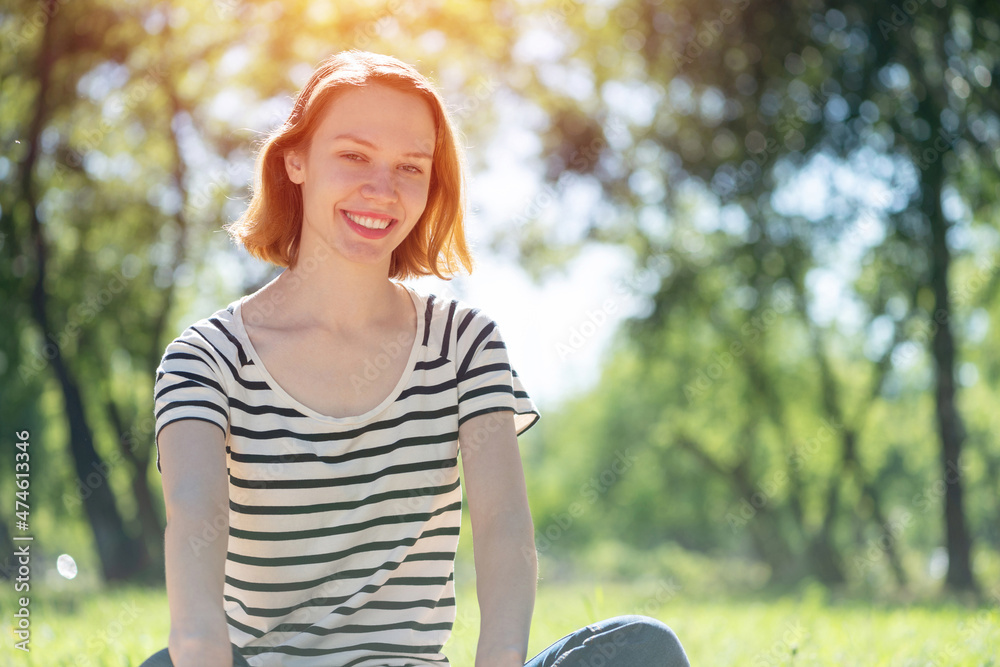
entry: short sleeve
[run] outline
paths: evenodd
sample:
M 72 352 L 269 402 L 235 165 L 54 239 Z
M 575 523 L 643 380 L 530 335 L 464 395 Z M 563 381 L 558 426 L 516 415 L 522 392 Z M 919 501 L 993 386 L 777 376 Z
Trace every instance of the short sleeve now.
M 514 412 L 516 433 L 521 434 L 539 419 L 538 411 L 509 360 L 506 346 L 495 321 L 476 310 L 471 310 L 458 322 L 456 348 L 459 424 L 481 414 L 508 410 Z
M 185 419 L 197 419 L 217 425 L 224 433 L 228 433 L 229 419 L 229 403 L 220 366 L 210 351 L 211 345 L 192 327 L 168 345 L 157 369 L 154 391 L 155 441 L 157 449 L 157 469 L 160 470 L 159 432 L 168 424 Z

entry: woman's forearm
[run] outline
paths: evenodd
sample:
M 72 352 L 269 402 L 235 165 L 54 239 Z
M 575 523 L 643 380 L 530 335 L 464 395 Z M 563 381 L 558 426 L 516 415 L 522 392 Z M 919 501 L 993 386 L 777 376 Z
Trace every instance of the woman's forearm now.
M 232 659 L 228 628 L 222 602 L 228 531 L 208 534 L 214 539 L 205 539 L 204 525 L 212 525 L 210 511 L 174 512 L 175 517 L 168 521 L 165 536 L 166 581 L 171 622 L 168 646 L 174 663 L 179 667 L 229 666 Z
M 537 580 L 537 561 L 530 515 L 514 516 L 495 517 L 490 527 L 482 527 L 474 537 L 474 549 L 477 577 L 476 582 L 481 618 L 481 625 L 476 657 L 476 667 L 523 667 L 525 661 Z
M 181 420 L 165 425 L 159 436 L 167 525 L 165 535 L 166 584 L 171 623 L 168 648 L 176 667 L 231 667 L 232 651 L 223 604 L 223 593 L 228 542 L 228 480 L 223 433 L 215 426 L 199 420 Z

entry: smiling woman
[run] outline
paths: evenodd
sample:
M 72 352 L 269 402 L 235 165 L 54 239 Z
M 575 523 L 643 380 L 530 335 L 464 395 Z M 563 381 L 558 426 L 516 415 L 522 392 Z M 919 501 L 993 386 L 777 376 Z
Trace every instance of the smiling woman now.
M 345 258 L 357 261 L 376 261 L 402 244 L 417 224 L 426 207 L 432 170 L 432 155 L 424 147 L 434 146 L 436 131 L 433 115 L 427 103 L 418 96 L 378 84 L 343 92 L 329 103 L 310 143 L 305 150 L 285 151 L 285 166 L 290 181 L 301 186 L 304 207 L 299 246 L 308 255 L 315 243 L 321 243 Z M 385 243 L 373 244 L 365 241 L 385 239 Z
M 433 274 L 443 278 L 462 266 L 471 271 L 472 261 L 465 240 L 463 225 L 465 207 L 463 175 L 464 161 L 453 124 L 439 95 L 430 82 L 413 68 L 395 59 L 354 51 L 335 55 L 318 67 L 300 92 L 288 119 L 263 144 L 257 162 L 254 193 L 247 211 L 239 220 L 227 226 L 230 235 L 256 257 L 282 267 L 294 267 L 298 256 L 303 193 L 287 171 L 287 153 L 306 153 L 310 141 L 325 121 L 330 128 L 328 108 L 333 100 L 376 84 L 385 91 L 361 111 L 367 113 L 392 111 L 390 94 L 394 92 L 406 97 L 410 108 L 421 100 L 434 121 L 431 135 L 406 137 L 414 147 L 403 156 L 417 160 L 415 164 L 429 179 L 426 207 L 414 230 L 393 253 L 390 278 L 404 278 Z M 328 138 L 349 142 L 353 139 L 356 147 L 370 149 L 376 148 L 368 138 L 345 129 Z M 320 149 L 325 152 L 334 148 L 324 143 Z M 398 114 L 407 126 L 408 117 Z
M 537 410 L 510 364 L 498 326 L 488 315 L 465 304 L 419 293 L 393 280 L 472 267 L 463 234 L 462 161 L 443 103 L 424 76 L 394 58 L 350 51 L 322 63 L 300 93 L 288 121 L 262 146 L 253 203 L 229 230 L 251 253 L 286 269 L 266 286 L 187 328 L 164 352 L 155 383 L 156 442 L 167 515 L 165 554 L 171 625 L 168 647 L 145 662 L 143 667 L 275 667 L 429 667 L 448 663 L 442 650 L 456 618 L 454 568 L 463 501 L 458 462 L 460 452 L 473 535 L 481 618 L 476 667 L 524 666 L 538 569 L 517 436 L 539 419 Z M 527 663 L 533 667 L 561 665 L 687 665 L 684 653 L 669 627 L 645 617 L 622 617 L 589 626 L 562 639 Z

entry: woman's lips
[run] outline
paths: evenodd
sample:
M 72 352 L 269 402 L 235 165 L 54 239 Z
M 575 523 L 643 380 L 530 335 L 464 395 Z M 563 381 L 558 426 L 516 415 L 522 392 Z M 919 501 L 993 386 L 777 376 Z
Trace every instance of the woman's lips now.
M 397 219 L 385 215 L 368 212 L 355 212 L 341 211 L 342 216 L 346 223 L 358 234 L 365 238 L 372 239 L 377 239 L 384 238 L 393 228 L 397 221 Z M 371 225 L 384 224 L 386 220 L 389 223 L 383 228 L 371 227 L 366 225 Z

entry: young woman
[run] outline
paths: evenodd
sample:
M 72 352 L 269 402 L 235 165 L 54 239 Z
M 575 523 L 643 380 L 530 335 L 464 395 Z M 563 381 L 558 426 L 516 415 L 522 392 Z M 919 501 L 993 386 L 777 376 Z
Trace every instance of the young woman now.
M 442 651 L 456 615 L 453 570 L 461 517 L 460 450 L 473 533 L 481 622 L 476 667 L 524 666 L 538 564 L 516 436 L 536 422 L 539 413 L 510 365 L 497 325 L 485 314 L 464 304 L 418 293 L 395 280 L 432 273 L 444 277 L 472 264 L 463 234 L 463 171 L 455 130 L 432 83 L 411 67 L 391 57 L 352 50 L 323 61 L 299 94 L 288 120 L 270 136 L 259 154 L 255 192 L 247 213 L 227 230 L 254 255 L 286 269 L 272 282 L 190 327 L 167 347 L 157 374 L 155 396 L 157 449 L 167 512 L 165 555 L 171 626 L 168 647 L 145 662 L 145 667 L 226 667 L 233 665 L 305 667 L 394 667 L 448 664 Z M 572 633 L 532 660 L 529 665 L 687 665 L 683 650 L 669 628 L 647 617 L 620 617 Z

